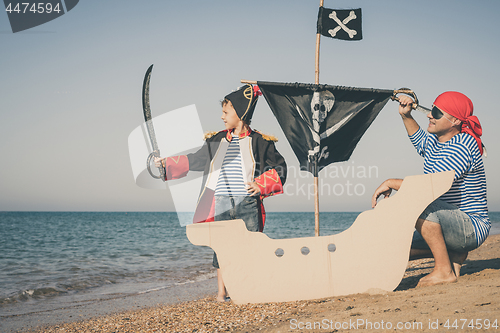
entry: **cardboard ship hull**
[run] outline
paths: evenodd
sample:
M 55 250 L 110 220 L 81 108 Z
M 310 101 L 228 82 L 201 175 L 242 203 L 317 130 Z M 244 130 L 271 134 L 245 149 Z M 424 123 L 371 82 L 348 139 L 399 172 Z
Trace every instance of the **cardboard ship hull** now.
M 186 227 L 187 238 L 195 245 L 210 246 L 217 254 L 223 279 L 232 301 L 237 304 L 292 301 L 314 299 L 374 291 L 393 291 L 401 281 L 407 266 L 412 237 L 416 220 L 426 207 L 450 188 L 453 181 L 454 171 L 432 174 L 405 177 L 399 192 L 389 198 L 380 201 L 375 209 L 361 213 L 350 228 L 336 235 L 288 239 L 272 239 L 262 233 L 247 231 L 243 220 L 236 220 L 194 224 Z

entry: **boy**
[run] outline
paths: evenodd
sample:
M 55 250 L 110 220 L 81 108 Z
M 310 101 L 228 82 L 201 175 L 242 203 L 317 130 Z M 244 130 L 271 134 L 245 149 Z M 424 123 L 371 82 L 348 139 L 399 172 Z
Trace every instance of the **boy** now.
M 156 166 L 165 168 L 166 180 L 182 178 L 190 171 L 204 171 L 203 184 L 194 216 L 194 223 L 236 219 L 243 219 L 249 231 L 262 231 L 265 219 L 265 212 L 262 203 L 263 198 L 272 195 L 283 193 L 283 185 L 286 179 L 286 163 L 275 147 L 276 139 L 252 130 L 249 126 L 260 92 L 259 87 L 248 84 L 227 95 L 222 102 L 222 116 L 226 129 L 219 132 L 212 132 L 205 136 L 206 141 L 202 148 L 195 153 L 186 155 L 155 159 Z M 213 266 L 217 268 L 218 284 L 218 290 L 217 301 L 224 302 L 227 294 L 218 263 L 216 254 L 214 253 Z

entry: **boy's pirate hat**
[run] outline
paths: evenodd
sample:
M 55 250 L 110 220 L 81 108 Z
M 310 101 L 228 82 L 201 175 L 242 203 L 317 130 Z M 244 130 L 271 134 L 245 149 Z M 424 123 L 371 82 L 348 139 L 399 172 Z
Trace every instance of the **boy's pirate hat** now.
M 230 100 L 239 118 L 244 121 L 250 121 L 253 115 L 254 111 L 259 95 L 261 94 L 258 86 L 254 86 L 247 84 L 237 90 L 225 96 L 225 99 Z

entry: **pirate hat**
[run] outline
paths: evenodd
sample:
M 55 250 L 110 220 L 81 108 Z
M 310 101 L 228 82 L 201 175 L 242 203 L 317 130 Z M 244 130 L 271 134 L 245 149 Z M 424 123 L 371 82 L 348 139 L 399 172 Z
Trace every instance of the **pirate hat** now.
M 225 99 L 230 100 L 239 118 L 244 121 L 250 121 L 253 115 L 260 91 L 258 86 L 252 86 L 251 84 L 247 84 L 237 90 L 225 96 Z

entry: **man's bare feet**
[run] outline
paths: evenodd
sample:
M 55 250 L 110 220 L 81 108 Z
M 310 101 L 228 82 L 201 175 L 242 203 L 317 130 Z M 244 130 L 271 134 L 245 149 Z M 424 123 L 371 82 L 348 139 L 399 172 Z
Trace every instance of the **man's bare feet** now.
M 452 263 L 452 267 L 457 278 L 461 275 L 460 274 L 461 267 L 463 263 L 466 259 L 468 255 L 468 252 L 464 253 L 460 253 L 452 252 L 450 250 L 449 254 L 450 262 Z
M 443 273 L 434 271 L 420 279 L 418 285 L 417 283 L 417 287 L 422 287 L 435 285 L 448 283 L 452 283 L 457 282 L 457 279 L 453 271 L 449 271 L 448 273 Z

